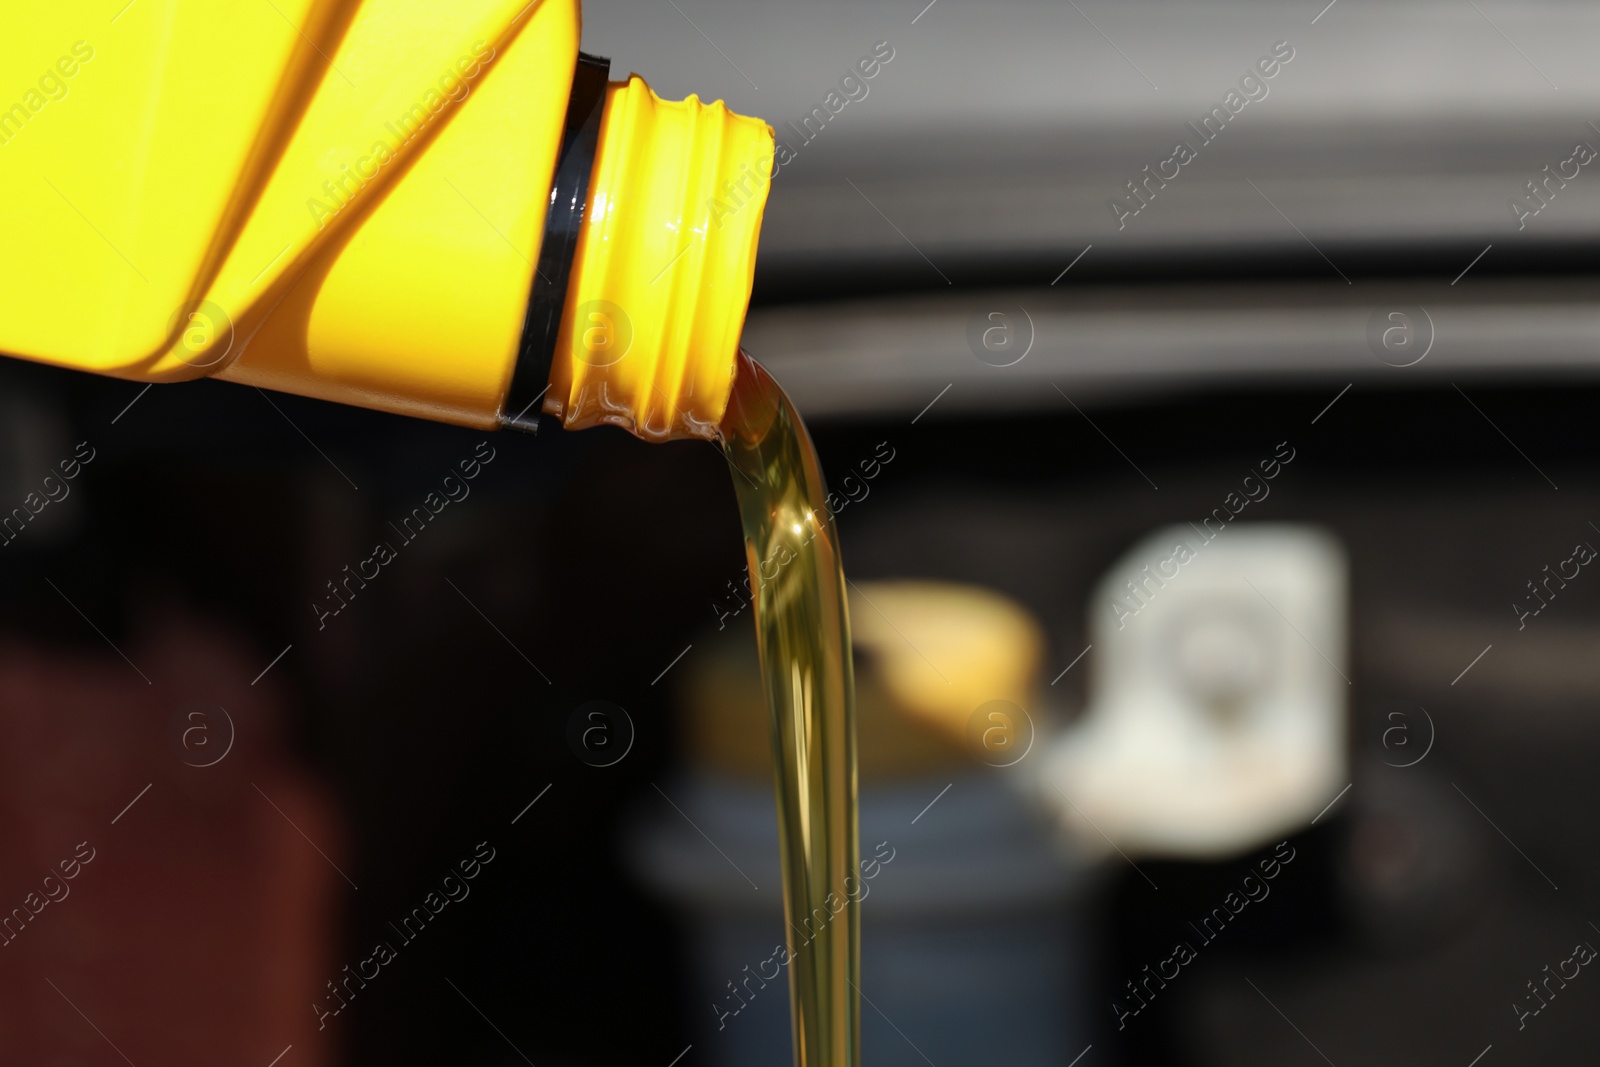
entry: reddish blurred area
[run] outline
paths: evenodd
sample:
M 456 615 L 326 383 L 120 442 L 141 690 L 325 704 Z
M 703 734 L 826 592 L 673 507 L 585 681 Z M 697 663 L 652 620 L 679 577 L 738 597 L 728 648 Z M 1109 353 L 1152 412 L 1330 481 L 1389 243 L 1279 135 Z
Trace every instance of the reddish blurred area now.
M 348 891 L 336 866 L 345 851 L 344 834 L 330 796 L 291 758 L 284 734 L 289 699 L 269 673 L 253 684 L 265 660 L 255 648 L 191 613 L 166 609 L 138 625 L 132 643 L 103 653 L 38 646 L 11 637 L 0 641 L 0 854 L 0 1028 L 0 1059 L 12 1064 L 267 1064 L 292 1045 L 294 1067 L 332 1063 L 337 1049 L 308 1006 L 333 976 L 338 893 Z

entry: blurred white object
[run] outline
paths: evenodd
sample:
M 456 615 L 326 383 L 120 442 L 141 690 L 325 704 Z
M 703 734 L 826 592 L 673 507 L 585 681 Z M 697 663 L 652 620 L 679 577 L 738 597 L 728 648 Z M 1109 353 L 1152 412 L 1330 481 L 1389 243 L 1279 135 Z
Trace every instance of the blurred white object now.
M 1346 561 L 1339 543 L 1319 528 L 1286 524 L 1239 524 L 1215 533 L 1185 524 L 1163 529 L 1137 545 L 1101 580 L 1089 607 L 1092 668 L 1088 709 L 1082 720 L 1054 741 L 1041 765 L 1044 798 L 1084 847 L 1171 857 L 1223 858 L 1269 843 L 1307 825 L 1346 783 Z

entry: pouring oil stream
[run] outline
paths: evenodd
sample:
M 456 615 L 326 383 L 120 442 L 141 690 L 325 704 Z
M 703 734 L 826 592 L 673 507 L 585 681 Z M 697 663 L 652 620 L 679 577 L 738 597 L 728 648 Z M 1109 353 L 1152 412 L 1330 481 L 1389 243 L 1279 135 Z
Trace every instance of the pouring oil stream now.
M 811 439 L 787 395 L 762 367 L 741 350 L 729 403 L 720 426 L 724 451 L 732 466 L 755 597 L 755 617 L 762 673 L 771 719 L 783 877 L 795 1064 L 799 1067 L 855 1067 L 859 1062 L 859 911 L 849 893 L 858 876 L 857 775 L 853 671 L 843 571 L 834 527 L 826 520 L 824 480 Z

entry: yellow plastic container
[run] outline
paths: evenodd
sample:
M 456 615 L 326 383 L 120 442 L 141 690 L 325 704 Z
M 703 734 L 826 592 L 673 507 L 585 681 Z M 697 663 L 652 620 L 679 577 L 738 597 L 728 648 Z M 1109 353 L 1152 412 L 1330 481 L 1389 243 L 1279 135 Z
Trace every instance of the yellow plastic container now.
M 755 248 L 774 155 L 771 127 L 713 103 L 660 101 L 638 77 L 607 83 L 605 61 L 579 55 L 578 0 L 276 0 L 269 4 L 197 4 L 180 0 L 135 0 L 124 7 L 68 0 L 13 14 L 0 46 L 0 188 L 10 223 L 0 231 L 0 353 L 141 381 L 168 382 L 204 376 L 482 428 L 532 426 L 542 410 L 573 426 L 612 422 L 648 438 L 710 434 L 726 404 L 752 278 Z

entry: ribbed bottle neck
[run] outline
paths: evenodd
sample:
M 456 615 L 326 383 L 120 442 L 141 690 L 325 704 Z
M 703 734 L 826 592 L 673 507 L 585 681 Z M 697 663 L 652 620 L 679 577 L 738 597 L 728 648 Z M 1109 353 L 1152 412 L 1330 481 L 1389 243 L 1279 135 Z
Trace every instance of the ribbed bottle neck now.
M 741 333 L 751 291 L 757 241 L 774 161 L 774 133 L 764 122 L 731 113 L 722 102 L 662 101 L 636 76 L 608 84 L 599 141 L 543 408 L 572 430 L 600 424 L 618 425 L 647 440 L 715 437 L 731 389 Z

